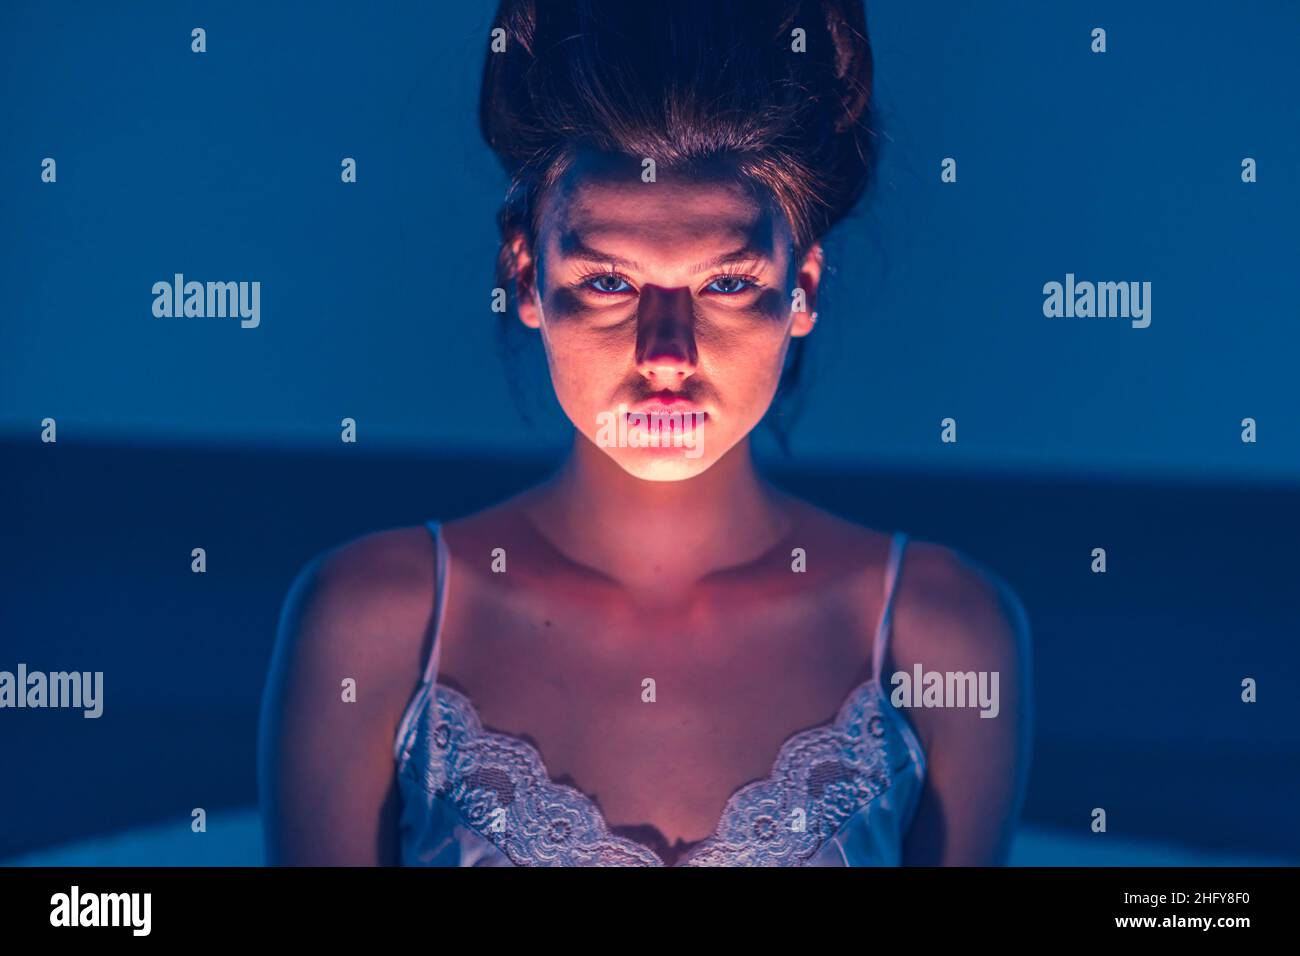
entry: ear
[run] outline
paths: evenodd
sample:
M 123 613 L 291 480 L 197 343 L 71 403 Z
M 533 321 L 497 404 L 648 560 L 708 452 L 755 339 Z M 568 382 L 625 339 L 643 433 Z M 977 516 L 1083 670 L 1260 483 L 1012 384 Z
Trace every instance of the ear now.
M 797 287 L 803 290 L 805 299 L 805 311 L 793 311 L 792 337 L 802 337 L 807 335 L 813 330 L 816 319 L 817 298 L 822 272 L 823 251 L 819 243 L 814 243 L 798 266 L 796 281 Z
M 538 269 L 525 235 L 521 231 L 513 234 L 507 244 L 507 254 L 512 258 L 517 308 L 521 322 L 527 327 L 536 329 L 541 327 L 541 312 L 538 293 Z

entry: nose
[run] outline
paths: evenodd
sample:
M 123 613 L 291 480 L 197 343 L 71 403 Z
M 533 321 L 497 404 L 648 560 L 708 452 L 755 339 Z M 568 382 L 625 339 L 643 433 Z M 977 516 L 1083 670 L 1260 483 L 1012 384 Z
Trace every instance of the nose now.
M 694 308 L 689 288 L 669 289 L 648 285 L 643 288 L 638 304 L 636 354 L 637 366 L 642 375 L 656 387 L 672 387 L 693 375 L 698 365 L 698 352 L 694 334 Z

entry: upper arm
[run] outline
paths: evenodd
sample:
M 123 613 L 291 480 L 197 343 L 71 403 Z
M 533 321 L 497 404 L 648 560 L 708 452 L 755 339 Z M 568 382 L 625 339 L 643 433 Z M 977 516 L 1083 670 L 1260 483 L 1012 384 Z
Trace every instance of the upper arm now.
M 993 702 L 990 707 L 926 707 L 906 711 L 926 750 L 927 776 L 904 848 L 904 863 L 924 865 L 997 865 L 1006 863 L 1027 784 L 1032 740 L 1032 712 L 1030 686 L 1030 634 L 1027 616 L 1018 597 L 1000 578 L 956 551 L 923 543 L 910 550 L 901 579 L 890 655 L 896 668 L 910 673 L 918 663 L 925 672 L 984 674 Z
M 371 865 L 396 863 L 398 802 L 394 771 L 393 743 L 398 720 L 419 682 L 423 640 L 432 598 L 431 561 L 423 559 L 419 537 L 400 530 L 368 536 L 312 560 L 297 576 L 284 603 L 260 715 L 258 773 L 268 864 Z M 354 693 L 344 693 L 347 680 L 354 681 Z

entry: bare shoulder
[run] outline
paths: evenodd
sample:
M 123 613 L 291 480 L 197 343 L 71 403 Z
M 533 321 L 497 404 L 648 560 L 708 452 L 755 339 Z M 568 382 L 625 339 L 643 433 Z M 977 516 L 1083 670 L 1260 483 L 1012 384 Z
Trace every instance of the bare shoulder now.
M 299 573 L 293 587 L 308 589 L 314 602 L 328 605 L 328 609 L 349 617 L 349 624 L 367 624 L 375 611 L 405 612 L 432 596 L 435 566 L 431 533 L 424 526 L 416 525 L 368 533 L 316 555 Z
M 898 583 L 888 665 L 892 703 L 905 708 L 925 755 L 925 784 L 904 846 L 904 863 L 926 865 L 996 865 L 1006 863 L 1027 785 L 1032 748 L 1032 719 L 1028 620 L 1020 600 L 1006 581 L 969 555 L 949 547 L 918 539 L 907 546 Z M 919 668 L 926 694 L 906 693 L 907 677 Z M 930 690 L 940 692 L 928 700 Z
M 896 656 L 909 649 L 919 655 L 967 656 L 993 661 L 1017 655 L 1028 645 L 1028 621 L 1018 595 L 1003 578 L 965 552 L 934 541 L 909 538 L 905 551 L 895 602 L 892 646 Z M 833 549 L 845 567 L 854 567 L 848 556 L 861 558 L 868 572 L 864 579 L 873 595 L 887 559 L 891 536 L 888 532 L 853 522 L 801 499 L 790 499 L 790 507 L 802 530 Z
M 955 548 L 926 540 L 910 540 L 906 549 L 895 600 L 893 649 L 895 657 L 930 658 L 994 665 L 1013 662 L 1027 651 L 1028 618 L 1017 594 L 1003 578 L 967 554 Z
M 982 806 L 1003 823 L 1015 818 L 1026 787 L 1032 739 L 1030 624 L 1020 598 L 1003 578 L 962 551 L 928 541 L 911 541 L 907 547 L 896 594 L 887 669 L 887 687 L 919 667 L 924 675 L 943 674 L 945 683 L 959 675 L 974 675 L 990 695 L 975 706 L 913 706 L 908 713 L 930 763 L 926 788 L 947 802 L 964 793 L 971 808 Z M 959 843 L 949 842 L 949 850 L 968 860 L 998 860 L 1005 857 L 1009 823 L 984 831 L 972 821 L 968 833 L 985 842 L 954 852 Z
M 415 526 L 364 535 L 312 558 L 298 573 L 284 602 L 259 720 L 259 784 L 268 860 L 274 864 L 389 864 L 397 854 L 393 741 L 402 711 L 421 679 L 420 659 L 432 605 L 434 558 L 426 530 Z
M 1018 653 L 1028 639 L 1027 618 L 1018 596 L 1005 580 L 968 554 L 944 544 L 910 537 L 905 550 L 895 601 L 892 646 L 896 654 L 909 648 L 918 654 L 957 653 L 994 659 Z M 889 554 L 891 535 L 886 531 L 853 522 L 805 500 L 788 495 L 785 504 L 801 535 L 832 551 L 841 567 L 868 572 L 862 577 L 870 594 L 875 595 Z
M 436 568 L 432 538 L 426 527 L 418 525 L 371 532 L 314 556 L 299 572 L 286 598 L 281 621 L 281 640 L 298 644 L 307 655 L 362 670 L 372 678 L 408 683 L 418 675 L 425 632 L 433 604 Z

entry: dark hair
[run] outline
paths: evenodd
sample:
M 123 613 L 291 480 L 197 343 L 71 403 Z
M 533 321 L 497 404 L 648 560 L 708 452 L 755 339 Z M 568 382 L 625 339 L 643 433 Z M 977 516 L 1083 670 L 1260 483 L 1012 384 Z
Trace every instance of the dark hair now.
M 659 170 L 690 170 L 695 164 L 719 158 L 729 159 L 741 178 L 762 187 L 789 221 L 798 260 L 858 203 L 875 168 L 875 133 L 871 126 L 872 58 L 861 0 L 501 0 L 493 27 L 504 29 L 505 51 L 487 53 L 479 104 L 480 130 L 510 179 L 498 220 L 502 242 L 497 261 L 497 284 L 516 296 L 511 238 L 522 233 L 530 249 L 535 245 L 541 196 L 561 177 L 581 147 L 654 159 Z M 801 368 L 804 339 L 796 339 L 778 390 L 778 400 L 794 388 Z M 802 30 L 802 51 L 796 50 L 796 30 Z

